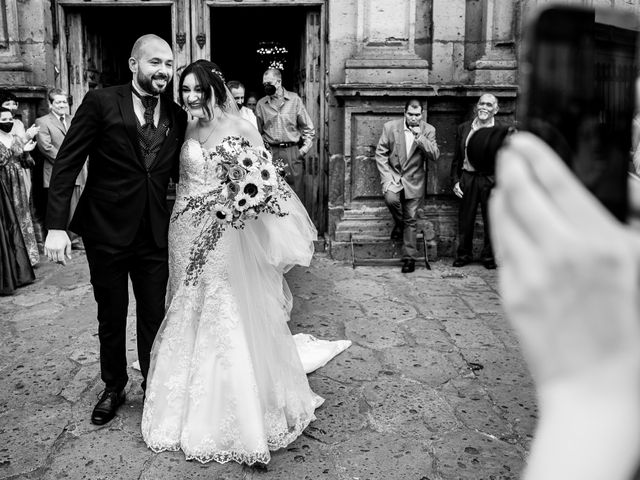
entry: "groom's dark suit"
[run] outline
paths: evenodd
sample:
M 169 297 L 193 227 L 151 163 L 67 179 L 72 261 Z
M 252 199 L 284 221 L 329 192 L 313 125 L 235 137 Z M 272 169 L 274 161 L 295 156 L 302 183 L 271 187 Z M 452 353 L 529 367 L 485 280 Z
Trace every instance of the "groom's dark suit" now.
M 98 307 L 101 371 L 107 389 L 121 391 L 128 382 L 126 352 L 126 322 L 128 306 L 128 278 L 130 274 L 137 305 L 137 326 L 138 356 L 145 381 L 149 366 L 150 349 L 164 314 L 164 304 L 168 274 L 167 241 L 169 214 L 166 199 L 169 177 L 177 181 L 179 156 L 186 125 L 186 114 L 168 97 L 161 98 L 156 147 L 150 161 L 148 145 L 141 141 L 140 124 L 134 112 L 131 84 L 89 91 L 77 111 L 55 162 L 50 185 L 46 223 L 46 228 L 65 230 L 74 182 L 88 155 L 90 168 L 86 185 L 69 228 L 84 239 L 94 293 Z

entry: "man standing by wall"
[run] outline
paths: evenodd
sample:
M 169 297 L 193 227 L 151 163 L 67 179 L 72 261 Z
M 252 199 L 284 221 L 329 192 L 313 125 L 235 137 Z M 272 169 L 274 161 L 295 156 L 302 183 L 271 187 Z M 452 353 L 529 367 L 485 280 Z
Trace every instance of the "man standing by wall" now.
M 425 194 L 426 176 L 427 169 L 425 164 L 427 160 L 436 161 L 439 156 L 439 151 L 436 141 L 436 132 L 434 127 L 422 120 L 423 107 L 419 99 L 411 98 L 406 102 L 403 119 L 386 122 L 376 149 L 376 161 L 380 175 L 385 202 L 393 217 L 395 225 L 391 235 L 392 239 L 403 239 L 403 274 L 415 271 L 417 210 Z
M 488 210 L 488 202 L 490 193 L 495 183 L 493 173 L 476 170 L 469 160 L 467 146 L 470 138 L 478 129 L 492 127 L 496 124 L 494 117 L 499 108 L 497 98 L 491 94 L 483 94 L 479 99 L 475 108 L 476 114 L 473 120 L 464 122 L 458 126 L 456 140 L 454 157 L 451 168 L 451 174 L 454 194 L 460 198 L 458 232 L 458 245 L 456 257 L 453 264 L 454 267 L 462 267 L 473 261 L 473 236 L 477 207 L 480 203 L 484 229 L 484 242 L 481 257 L 482 264 L 488 269 L 495 269 L 496 265 L 489 233 Z
M 263 76 L 263 84 L 266 96 L 260 99 L 256 107 L 256 115 L 258 122 L 258 128 L 265 142 L 270 145 L 274 159 L 282 159 L 287 167 L 286 179 L 300 199 L 304 201 L 304 185 L 303 181 L 304 169 L 304 157 L 311 148 L 315 133 L 312 121 L 299 96 L 284 89 L 282 85 L 282 76 L 280 71 L 276 69 L 268 69 Z
M 37 147 L 44 160 L 42 168 L 45 205 L 47 197 L 53 166 L 72 119 L 70 114 L 67 94 L 59 89 L 51 89 L 48 94 L 50 113 L 37 119 L 35 124 L 40 128 L 37 137 Z M 75 181 L 75 187 L 71 197 L 69 209 L 69 222 L 73 216 L 86 181 L 87 173 L 87 164 L 85 164 Z M 73 249 L 84 249 L 81 237 L 68 231 Z

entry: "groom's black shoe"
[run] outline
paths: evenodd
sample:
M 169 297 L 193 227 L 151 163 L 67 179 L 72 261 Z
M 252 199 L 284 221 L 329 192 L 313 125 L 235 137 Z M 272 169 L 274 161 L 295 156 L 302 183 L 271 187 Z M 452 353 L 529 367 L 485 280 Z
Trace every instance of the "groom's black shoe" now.
M 415 268 L 415 260 L 411 259 L 407 259 L 403 261 L 403 265 L 401 269 L 402 274 L 403 273 L 409 273 L 414 272 Z
M 119 392 L 111 390 L 105 390 L 102 394 L 91 415 L 91 422 L 96 425 L 103 425 L 112 420 L 115 415 L 118 408 L 124 403 L 126 396 L 125 391 L 123 390 Z

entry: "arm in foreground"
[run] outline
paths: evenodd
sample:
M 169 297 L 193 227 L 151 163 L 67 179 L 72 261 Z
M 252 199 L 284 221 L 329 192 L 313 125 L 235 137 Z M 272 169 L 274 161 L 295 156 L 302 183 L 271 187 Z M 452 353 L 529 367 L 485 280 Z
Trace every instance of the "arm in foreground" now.
M 512 137 L 498 155 L 497 184 L 490 205 L 492 219 L 491 230 L 500 263 L 500 289 L 505 311 L 520 339 L 523 351 L 536 384 L 540 408 L 540 417 L 524 476 L 524 480 L 598 480 L 630 480 L 638 466 L 640 445 L 640 304 L 637 299 L 640 270 L 640 236 L 615 220 L 575 178 L 558 156 L 543 142 L 531 134 L 519 133 Z

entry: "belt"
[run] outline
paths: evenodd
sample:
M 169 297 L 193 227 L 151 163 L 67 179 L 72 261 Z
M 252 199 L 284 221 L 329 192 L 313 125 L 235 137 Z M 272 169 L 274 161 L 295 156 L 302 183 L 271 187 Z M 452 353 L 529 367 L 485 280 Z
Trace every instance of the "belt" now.
M 279 142 L 274 143 L 270 143 L 269 145 L 273 147 L 286 148 L 299 145 L 298 144 L 298 142 Z

